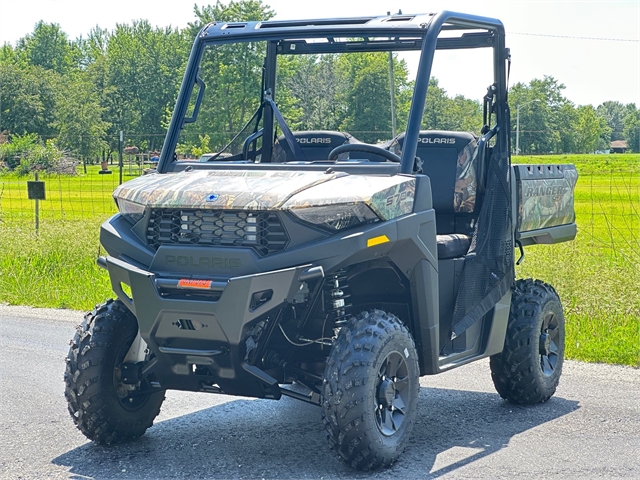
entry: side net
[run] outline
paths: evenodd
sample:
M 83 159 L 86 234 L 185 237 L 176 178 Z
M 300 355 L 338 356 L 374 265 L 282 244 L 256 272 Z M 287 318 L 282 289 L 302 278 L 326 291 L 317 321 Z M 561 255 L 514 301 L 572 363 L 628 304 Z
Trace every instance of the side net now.
M 507 293 L 514 281 L 514 244 L 512 222 L 510 187 L 510 164 L 508 132 L 500 132 L 489 163 L 484 199 L 474 231 L 470 249 L 466 258 L 460 286 L 456 300 L 452 325 L 452 338 L 457 337 L 491 310 L 500 299 Z M 508 119 L 508 109 L 504 111 Z

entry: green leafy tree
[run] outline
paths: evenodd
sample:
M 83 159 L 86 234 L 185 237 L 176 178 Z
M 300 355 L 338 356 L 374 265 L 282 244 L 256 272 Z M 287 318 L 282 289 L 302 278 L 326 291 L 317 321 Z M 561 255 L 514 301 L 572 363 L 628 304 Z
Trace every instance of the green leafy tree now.
M 203 26 L 213 21 L 224 22 L 263 21 L 268 20 L 274 17 L 275 13 L 271 8 L 260 0 L 241 0 L 237 1 L 233 0 L 226 4 L 218 0 L 215 5 L 209 5 L 201 7 L 194 5 L 194 13 L 196 17 L 196 21 L 188 24 L 189 33 L 193 39 Z
M 360 140 L 372 143 L 392 138 L 391 106 L 389 76 L 389 56 L 385 53 L 350 53 L 301 56 L 284 56 L 279 59 L 277 98 L 282 111 L 291 122 L 293 128 L 300 130 L 337 130 L 348 131 Z M 404 130 L 406 122 L 410 97 L 407 65 L 393 55 L 395 100 L 398 130 Z
M 80 38 L 76 40 L 76 45 L 80 54 L 80 64 L 83 69 L 89 68 L 91 66 L 104 60 L 107 55 L 107 49 L 110 37 L 111 37 L 110 33 L 105 29 L 96 26 L 90 30 L 87 38 L 80 37 Z
M 31 65 L 42 67 L 47 70 L 51 70 L 59 74 L 64 74 L 77 66 L 77 62 L 80 53 L 76 46 L 69 41 L 67 35 L 63 32 L 58 24 L 39 21 L 35 26 L 33 33 L 29 34 L 18 41 L 16 49 L 17 53 L 21 56 Z
M 346 116 L 342 124 L 341 128 L 350 132 L 362 141 L 373 143 L 390 139 L 392 135 L 392 123 L 390 85 L 389 76 L 390 67 L 388 53 L 358 53 L 358 54 L 341 55 L 339 68 L 341 76 L 347 79 L 346 90 L 342 100 L 345 106 L 341 107 Z M 409 107 L 407 91 L 412 89 L 412 83 L 408 81 L 408 68 L 405 61 L 395 55 L 392 57 L 394 78 L 394 93 L 397 122 L 397 131 L 405 130 Z
M 578 107 L 578 121 L 576 127 L 576 146 L 579 153 L 592 153 L 599 149 L 608 148 L 611 131 L 607 124 L 605 119 L 597 115 L 596 109 L 590 105 Z
M 151 149 L 155 148 L 164 134 L 162 122 L 167 106 L 173 107 L 176 99 L 180 81 L 188 55 L 188 45 L 183 34 L 177 30 L 152 28 L 147 21 L 141 20 L 129 25 L 118 25 L 108 40 L 102 39 L 98 33 L 92 38 L 91 51 L 100 59 L 100 42 L 106 43 L 106 58 L 105 65 L 96 65 L 93 78 L 101 78 L 100 89 L 105 110 L 104 120 L 113 125 L 110 131 L 112 141 L 117 142 L 118 131 L 122 130 L 131 138 L 136 139 L 139 145 L 146 141 Z
M 216 46 L 206 50 L 201 63 L 201 76 L 207 82 L 205 98 L 201 107 L 197 124 L 186 126 L 180 142 L 197 148 L 203 135 L 210 135 L 210 147 L 214 152 L 224 146 L 249 120 L 261 102 L 262 94 L 260 90 L 263 60 L 266 51 L 265 42 L 249 42 Z M 219 1 L 213 6 L 193 7 L 197 20 L 189 25 L 190 39 L 206 24 L 213 21 L 258 21 L 271 19 L 274 12 L 260 1 L 251 0 L 231 1 L 227 6 Z M 240 147 L 235 145 L 232 150 L 235 154 Z
M 56 131 L 52 124 L 54 117 L 56 91 L 61 81 L 60 77 L 54 72 L 45 70 L 41 67 L 27 65 L 18 68 L 14 65 L 0 64 L 0 130 L 21 135 L 28 133 L 35 133 L 44 138 L 50 138 L 56 135 Z
M 341 56 L 342 63 L 340 67 L 344 77 L 348 79 L 349 89 L 346 94 L 347 110 L 347 115 L 341 128 L 351 133 L 364 142 L 375 143 L 392 137 L 391 118 L 391 106 L 389 80 L 389 67 L 388 56 L 383 53 L 362 53 L 357 55 Z
M 512 113 L 512 130 L 515 140 L 517 115 L 518 106 L 520 106 L 520 149 L 522 153 L 557 153 L 571 147 L 575 142 L 570 138 L 574 133 L 571 125 L 566 122 L 575 120 L 575 115 L 572 111 L 573 104 L 562 95 L 566 86 L 551 76 L 544 76 L 543 79 L 534 79 L 527 85 L 523 83 L 517 83 L 511 88 L 509 97 Z M 515 148 L 515 141 L 511 142 Z
M 0 47 L 0 65 L 16 65 L 19 61 L 17 52 L 15 50 L 10 44 L 6 43 Z
M 316 129 L 337 130 L 345 119 L 346 111 L 343 98 L 348 88 L 348 82 L 338 73 L 338 56 L 333 54 L 319 56 L 315 55 L 303 56 L 283 56 L 279 58 L 277 97 L 279 108 L 285 113 L 291 127 L 297 130 L 312 130 Z
M 611 141 L 624 139 L 623 131 L 624 129 L 624 119 L 627 113 L 625 107 L 622 103 L 615 101 L 605 101 L 596 108 L 597 114 L 605 120 L 611 131 Z
M 435 77 L 431 77 L 429 81 L 426 101 L 422 121 L 421 128 L 429 130 L 446 129 L 448 102 L 449 99 L 445 90 L 439 86 L 439 82 Z
M 109 124 L 102 119 L 102 108 L 99 101 L 99 97 L 96 93 L 88 75 L 79 73 L 74 76 L 68 76 L 66 85 L 60 91 L 56 101 L 56 118 L 54 124 L 58 131 L 57 143 L 61 147 L 73 151 L 86 159 L 97 158 L 106 146 L 105 137 Z
M 576 138 L 575 133 L 578 127 L 579 115 L 578 111 L 572 102 L 567 101 L 556 111 L 556 124 L 560 126 L 560 145 L 558 151 L 564 153 L 572 153 L 577 151 Z
M 482 108 L 480 103 L 474 100 L 466 98 L 462 95 L 458 95 L 453 98 L 449 97 L 444 89 L 440 87 L 437 79 L 433 77 L 429 80 L 428 92 L 422 122 L 422 128 L 429 130 L 440 130 L 465 131 L 479 133 L 482 127 Z
M 478 133 L 482 127 L 482 108 L 480 103 L 474 100 L 466 98 L 461 95 L 456 95 L 454 98 L 449 100 L 447 112 L 448 121 L 447 130 L 466 131 Z
M 634 152 L 640 152 L 640 109 L 636 109 L 635 104 L 628 104 L 626 107 L 626 114 L 624 120 L 623 135 L 627 143 L 629 149 Z

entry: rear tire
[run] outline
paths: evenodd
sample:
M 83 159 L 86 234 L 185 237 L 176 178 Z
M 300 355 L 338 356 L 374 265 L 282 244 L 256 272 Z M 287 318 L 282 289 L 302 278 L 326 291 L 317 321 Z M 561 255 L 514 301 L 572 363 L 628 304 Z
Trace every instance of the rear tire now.
M 396 316 L 378 310 L 363 312 L 351 320 L 342 328 L 327 360 L 322 391 L 323 399 L 323 421 L 330 445 L 335 449 L 346 463 L 357 470 L 372 470 L 391 465 L 397 460 L 408 442 L 415 418 L 419 389 L 419 371 L 417 354 L 412 336 Z
M 559 298 L 553 287 L 539 280 L 526 279 L 517 281 L 514 286 L 504 351 L 489 358 L 492 377 L 495 387 L 501 397 L 515 404 L 534 404 L 545 402 L 555 393 L 561 373 L 564 358 L 565 324 L 562 306 Z
M 159 413 L 165 394 L 163 390 L 152 389 L 143 379 L 134 390 L 129 390 L 120 380 L 120 366 L 138 332 L 137 318 L 118 300 L 109 300 L 86 315 L 82 324 L 78 326 L 66 360 L 65 385 L 65 394 L 68 404 L 68 409 L 78 429 L 88 438 L 100 444 L 111 444 L 125 442 L 138 438 L 152 425 L 155 418 Z

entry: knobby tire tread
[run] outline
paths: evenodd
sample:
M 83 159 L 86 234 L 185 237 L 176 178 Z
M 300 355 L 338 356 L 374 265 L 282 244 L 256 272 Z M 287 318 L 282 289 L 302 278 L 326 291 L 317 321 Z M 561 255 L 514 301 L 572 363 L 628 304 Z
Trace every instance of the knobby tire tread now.
M 380 310 L 372 310 L 351 318 L 347 324 L 341 331 L 327 360 L 323 389 L 323 423 L 330 447 L 350 466 L 359 470 L 374 470 L 389 466 L 396 461 L 406 446 L 415 414 L 419 386 L 418 382 L 419 370 L 414 342 L 406 328 L 399 319 Z M 409 361 L 413 362 L 413 370 L 415 374 L 414 397 L 412 403 L 403 438 L 395 449 L 381 448 L 377 442 L 378 431 L 371 429 L 371 421 L 373 405 L 368 405 L 371 371 L 375 366 L 377 355 L 389 342 L 397 341 L 397 337 L 408 340 L 407 347 L 411 352 Z
M 137 321 L 131 312 L 118 300 L 108 300 L 105 304 L 99 305 L 84 317 L 82 324 L 78 326 L 71 342 L 64 376 L 66 397 L 69 411 L 78 429 L 88 438 L 99 444 L 115 444 L 133 440 L 141 436 L 152 425 L 155 418 L 159 413 L 164 397 L 164 391 L 151 393 L 146 402 L 135 411 L 125 410 L 118 401 L 113 383 L 113 374 L 117 353 L 123 342 L 131 343 L 137 332 Z
M 500 396 L 511 403 L 523 405 L 530 405 L 545 402 L 555 393 L 561 372 L 564 353 L 564 341 L 560 347 L 560 358 L 557 369 L 551 377 L 544 377 L 539 364 L 541 358 L 537 352 L 537 345 L 541 318 L 546 308 L 560 308 L 558 313 L 562 316 L 562 309 L 559 297 L 553 287 L 539 280 L 521 279 L 516 282 L 513 293 L 504 349 L 501 353 L 491 356 L 490 361 L 491 376 L 495 387 Z M 564 328 L 563 316 L 560 328 Z

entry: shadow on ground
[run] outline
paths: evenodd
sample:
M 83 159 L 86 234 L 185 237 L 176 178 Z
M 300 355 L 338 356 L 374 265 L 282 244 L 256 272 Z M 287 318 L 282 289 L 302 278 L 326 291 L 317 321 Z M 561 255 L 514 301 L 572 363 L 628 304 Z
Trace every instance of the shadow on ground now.
M 391 471 L 364 474 L 351 471 L 330 451 L 323 432 L 319 408 L 286 398 L 278 402 L 265 400 L 238 400 L 157 423 L 137 442 L 110 447 L 102 447 L 88 443 L 55 458 L 52 463 L 67 468 L 72 478 L 121 479 L 162 478 L 365 478 L 388 478 L 390 474 L 398 478 L 435 478 L 469 464 L 507 447 L 513 436 L 568 414 L 578 408 L 577 402 L 554 397 L 546 403 L 531 407 L 517 407 L 502 401 L 497 394 L 422 387 L 420 395 L 417 420 L 410 445 Z M 448 451 L 447 461 L 436 461 L 438 455 Z

